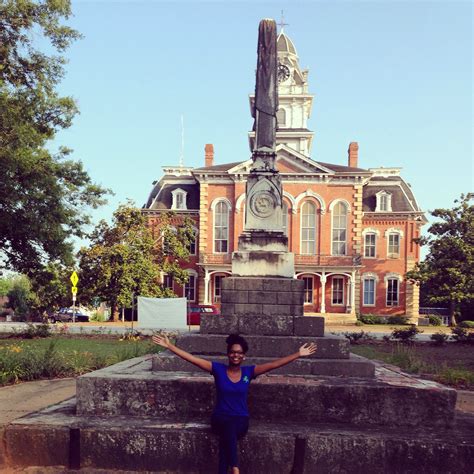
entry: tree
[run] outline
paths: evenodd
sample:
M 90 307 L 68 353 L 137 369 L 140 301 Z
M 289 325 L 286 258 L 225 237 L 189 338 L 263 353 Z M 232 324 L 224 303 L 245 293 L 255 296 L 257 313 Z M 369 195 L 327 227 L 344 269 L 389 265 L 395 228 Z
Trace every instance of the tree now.
M 61 147 L 56 154 L 47 149 L 48 141 L 54 138 L 56 132 L 70 126 L 77 109 L 72 98 L 59 96 L 55 89 L 64 73 L 65 58 L 61 55 L 74 40 L 80 37 L 79 32 L 61 23 L 71 15 L 70 0 L 4 0 L 0 5 L 0 161 L 2 165 L 0 180 L 0 266 L 28 274 L 42 267 L 48 262 L 61 261 L 71 264 L 74 247 L 69 238 L 84 235 L 84 226 L 90 222 L 87 207 L 95 208 L 105 202 L 103 197 L 108 191 L 93 183 L 81 163 L 69 159 L 71 150 Z M 35 47 L 35 38 L 48 42 L 59 55 L 46 55 Z
M 29 313 L 32 304 L 33 304 L 35 297 L 34 293 L 31 288 L 31 284 L 27 276 L 22 275 L 13 276 L 11 283 L 11 287 L 7 295 L 9 300 L 9 306 L 14 310 L 15 314 L 23 318 Z
M 461 303 L 474 301 L 474 206 L 470 204 L 471 196 L 461 195 L 460 200 L 456 200 L 453 209 L 437 209 L 430 213 L 441 221 L 432 224 L 428 231 L 432 236 L 418 239 L 421 245 L 428 245 L 429 252 L 425 260 L 416 265 L 414 269 L 406 274 L 407 278 L 419 283 L 427 289 L 426 294 L 428 300 L 432 303 L 449 303 L 451 322 L 456 324 L 456 313 Z
M 194 236 L 190 220 L 186 219 L 175 229 L 171 224 L 172 214 L 164 214 L 161 220 L 159 236 L 155 238 L 142 212 L 130 204 L 120 206 L 114 213 L 112 226 L 108 225 L 105 221 L 101 221 L 92 234 L 90 247 L 81 249 L 79 253 L 79 290 L 81 301 L 98 297 L 108 302 L 111 308 L 114 320 L 118 320 L 118 307 L 130 307 L 134 295 L 154 297 L 169 297 L 174 296 L 173 292 L 160 284 L 162 274 L 167 273 L 179 284 L 183 285 L 188 279 L 186 271 L 181 268 L 180 263 L 189 257 L 189 246 Z

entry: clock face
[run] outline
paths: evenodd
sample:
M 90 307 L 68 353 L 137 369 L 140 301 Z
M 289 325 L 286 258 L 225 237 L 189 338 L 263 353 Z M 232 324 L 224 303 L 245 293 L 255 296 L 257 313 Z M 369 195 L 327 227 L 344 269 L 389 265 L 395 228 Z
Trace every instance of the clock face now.
M 281 83 L 285 81 L 289 78 L 290 74 L 290 71 L 288 67 L 282 64 L 278 64 L 277 74 L 278 78 L 278 82 Z

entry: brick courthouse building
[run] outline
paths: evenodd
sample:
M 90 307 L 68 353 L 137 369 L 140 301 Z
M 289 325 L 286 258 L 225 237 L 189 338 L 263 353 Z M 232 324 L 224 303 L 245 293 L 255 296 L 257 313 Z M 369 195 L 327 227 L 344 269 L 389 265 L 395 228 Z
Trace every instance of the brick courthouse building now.
M 284 228 L 289 240 L 289 250 L 295 254 L 295 277 L 305 281 L 305 311 L 321 313 L 332 320 L 354 319 L 356 313 L 369 313 L 381 315 L 407 315 L 416 320 L 418 313 L 418 288 L 405 280 L 404 275 L 419 260 L 419 247 L 412 241 L 420 234 L 420 228 L 426 221 L 409 186 L 401 177 L 398 168 L 362 169 L 358 161 L 358 143 L 349 144 L 346 164 L 331 164 L 310 159 L 313 135 L 306 125 L 311 112 L 313 97 L 308 91 L 308 71 L 300 68 L 296 48 L 283 31 L 277 38 L 278 56 L 279 102 L 277 140 L 277 167 L 282 178 L 284 195 Z M 231 253 L 237 249 L 238 237 L 244 229 L 245 182 L 253 160 L 224 164 L 215 164 L 213 146 L 209 144 L 205 146 L 204 166 L 199 168 L 177 167 L 163 167 L 164 176 L 155 183 L 143 211 L 148 217 L 150 225 L 157 229 L 161 213 L 172 208 L 178 216 L 189 216 L 195 221 L 196 239 L 190 260 L 184 264 L 190 277 L 185 289 L 174 284 L 174 291 L 179 295 L 185 294 L 192 303 L 219 304 L 222 279 L 231 274 Z M 163 284 L 172 286 L 173 282 L 164 276 Z M 255 133 L 249 132 L 251 150 Z M 250 96 L 251 108 L 255 96 Z

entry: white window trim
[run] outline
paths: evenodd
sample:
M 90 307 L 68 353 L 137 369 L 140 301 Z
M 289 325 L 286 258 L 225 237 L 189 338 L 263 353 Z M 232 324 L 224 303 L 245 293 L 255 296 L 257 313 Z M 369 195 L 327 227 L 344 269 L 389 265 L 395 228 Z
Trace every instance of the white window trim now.
M 394 307 L 400 306 L 400 298 L 401 280 L 399 275 L 395 274 L 391 277 L 390 278 L 387 274 L 385 278 L 386 292 L 385 306 L 393 308 Z M 393 304 L 389 305 L 388 302 L 388 298 L 389 280 L 398 280 L 397 295 L 397 299 L 396 304 Z
M 197 297 L 196 299 L 197 293 L 197 283 L 198 275 L 196 271 L 192 269 L 188 269 L 190 270 L 186 270 L 189 276 L 193 276 L 194 278 L 194 288 L 193 286 L 194 299 L 192 300 L 188 300 L 187 298 L 187 302 L 192 303 L 196 303 Z M 183 286 L 183 295 L 186 299 L 186 287 L 187 283 L 186 282 Z
M 187 206 L 186 199 L 188 193 L 182 189 L 180 188 L 176 188 L 171 192 L 172 196 L 172 204 L 171 209 L 174 210 L 187 210 Z M 178 195 L 182 195 L 183 197 L 183 203 L 184 207 L 179 208 L 177 207 L 177 203 Z
M 376 305 L 376 299 L 377 287 L 378 279 L 377 275 L 368 273 L 363 275 L 362 282 L 362 306 L 367 307 L 375 307 Z M 372 304 L 367 304 L 364 302 L 365 288 L 365 281 L 374 281 L 374 303 Z
M 197 255 L 198 243 L 199 230 L 197 228 L 193 226 L 192 229 L 194 233 L 195 239 L 194 244 L 195 242 L 194 249 L 195 249 L 194 253 L 191 253 L 190 251 L 190 256 L 195 256 Z
M 304 301 L 304 305 L 313 305 L 314 303 L 314 276 L 310 275 L 308 276 L 304 276 L 304 275 L 300 278 L 304 281 L 305 278 L 310 279 L 312 280 L 311 289 L 311 301 L 308 302 Z M 306 288 L 304 288 L 304 298 L 305 300 L 306 292 Z
M 214 275 L 213 281 L 213 285 L 212 298 L 213 303 L 219 303 L 221 302 L 222 290 L 222 285 L 220 289 L 221 291 L 221 295 L 219 295 L 219 299 L 217 302 L 216 297 L 217 296 L 215 292 L 216 288 L 216 278 L 221 278 L 221 281 L 229 275 L 217 274 L 219 275 Z
M 214 254 L 225 255 L 229 253 L 230 249 L 230 220 L 231 222 L 230 216 L 232 211 L 232 207 L 230 201 L 225 198 L 215 198 L 211 204 L 212 216 L 212 248 Z M 215 248 L 215 212 L 217 206 L 220 202 L 224 202 L 227 206 L 228 210 L 227 216 L 228 214 L 227 231 L 228 232 L 227 239 L 227 252 L 217 252 Z
M 386 233 L 385 232 L 387 242 L 386 245 L 386 252 L 387 258 L 394 259 L 399 259 L 401 255 L 401 251 L 403 232 L 397 232 L 395 229 L 394 231 Z M 390 242 L 390 236 L 392 235 L 398 235 L 399 239 L 398 244 L 398 252 L 389 252 Z
M 376 207 L 375 212 L 392 212 L 392 194 L 384 190 L 383 190 L 376 193 Z M 382 197 L 384 196 L 388 197 L 387 198 L 387 209 L 382 211 L 381 207 Z
M 374 232 L 365 232 L 367 233 L 363 233 L 364 245 L 364 247 L 363 258 L 368 259 L 376 259 L 377 257 L 377 241 L 378 237 L 376 233 Z M 375 237 L 374 247 L 375 253 L 374 251 L 374 256 L 367 256 L 366 254 L 366 250 L 367 246 L 366 239 L 368 235 L 374 235 Z
M 331 279 L 331 306 L 344 306 L 345 296 L 345 278 L 341 276 L 332 276 Z M 334 303 L 334 280 L 342 280 L 342 302 L 340 303 Z
M 321 196 L 310 189 L 308 189 L 308 190 L 299 194 L 294 200 L 294 206 L 295 210 L 300 208 L 300 203 L 306 198 L 311 197 L 318 201 L 320 209 L 321 214 L 324 215 L 326 211 L 326 205 L 324 200 Z M 285 192 L 284 195 L 286 195 Z
M 300 255 L 317 255 L 317 235 L 318 225 L 317 218 L 318 212 L 317 214 L 318 209 L 316 204 L 312 200 L 308 200 L 303 202 L 301 206 L 300 219 Z M 314 229 L 314 238 L 313 253 L 302 253 L 303 245 L 303 238 L 302 240 L 303 234 L 303 227 L 302 223 L 303 217 L 303 208 L 306 203 L 309 203 L 313 205 L 315 210 L 314 215 L 314 220 L 315 224 Z
M 350 205 L 345 199 L 336 199 L 330 203 L 329 210 L 331 214 L 330 224 L 330 232 L 331 252 L 331 256 L 339 257 L 348 256 L 348 247 L 349 225 L 349 216 L 351 212 Z M 333 226 L 334 222 L 333 215 L 333 211 L 336 204 L 341 203 L 345 204 L 347 213 L 346 214 L 346 237 L 345 244 L 344 253 L 335 255 L 333 245 Z

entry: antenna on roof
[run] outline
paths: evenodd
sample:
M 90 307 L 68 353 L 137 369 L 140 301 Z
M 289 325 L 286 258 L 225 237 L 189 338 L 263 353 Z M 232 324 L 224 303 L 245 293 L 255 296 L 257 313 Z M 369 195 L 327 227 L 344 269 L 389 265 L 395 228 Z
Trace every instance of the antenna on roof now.
M 183 167 L 184 157 L 184 117 L 185 116 L 181 115 L 181 149 L 179 161 L 179 166 L 182 167 Z
M 284 20 L 284 12 L 285 11 L 281 10 L 281 18 L 280 23 L 277 24 L 280 26 L 280 33 L 283 33 L 284 29 L 284 26 L 289 26 L 289 24 L 285 23 Z

